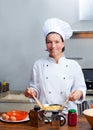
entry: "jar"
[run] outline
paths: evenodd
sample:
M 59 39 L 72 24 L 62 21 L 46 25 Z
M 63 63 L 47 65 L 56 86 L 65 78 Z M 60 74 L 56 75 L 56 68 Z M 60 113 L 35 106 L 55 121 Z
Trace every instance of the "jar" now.
M 66 121 L 65 117 L 64 116 L 59 114 L 59 111 L 56 110 L 52 111 L 51 121 L 52 119 L 51 126 L 52 124 L 52 129 L 56 128 L 60 128 L 59 127 L 64 125 Z
M 68 110 L 68 125 L 71 126 L 76 126 L 77 124 L 77 113 L 75 109 L 72 109 Z
M 44 116 L 43 115 L 44 111 L 39 109 L 41 108 L 39 107 L 36 105 L 35 104 L 34 109 L 31 109 L 29 113 L 30 122 L 31 126 L 35 127 L 39 127 L 44 125 L 44 118 L 43 120 Z

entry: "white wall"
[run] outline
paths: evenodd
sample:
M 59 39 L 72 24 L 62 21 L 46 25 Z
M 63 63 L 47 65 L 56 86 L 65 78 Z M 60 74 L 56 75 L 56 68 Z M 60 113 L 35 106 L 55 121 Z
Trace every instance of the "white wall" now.
M 79 11 L 80 17 L 79 15 L 80 20 L 93 20 L 93 0 L 79 0 L 79 6 L 80 6 Z
M 77 21 L 79 17 L 78 8 L 78 0 L 0 0 L 0 81 L 6 80 L 6 81 L 10 83 L 10 89 L 19 90 L 23 90 L 29 85 L 30 73 L 34 61 L 41 57 L 45 57 L 47 55 L 45 51 L 44 36 L 43 38 L 42 26 L 44 22 L 47 18 L 53 17 L 57 17 L 61 19 L 65 20 L 71 24 L 72 24 Z M 72 42 L 70 45 L 70 43 L 66 45 L 67 49 L 66 50 L 67 55 L 72 55 L 71 51 L 73 50 L 73 46 L 76 51 L 75 45 L 72 40 L 66 42 Z M 69 52 L 67 52 L 68 49 Z

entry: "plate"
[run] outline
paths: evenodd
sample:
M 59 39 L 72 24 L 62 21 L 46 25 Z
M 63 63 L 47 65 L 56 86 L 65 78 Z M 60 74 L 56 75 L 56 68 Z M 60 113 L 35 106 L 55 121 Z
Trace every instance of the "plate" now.
M 13 111 L 9 111 L 1 114 L 3 114 L 3 117 L 1 115 L 0 120 L 5 122 L 13 122 L 13 123 L 17 123 L 17 122 L 24 122 L 29 120 L 29 117 L 28 117 L 28 112 L 25 111 L 21 111 L 21 110 L 13 110 Z M 10 120 L 4 119 L 5 118 L 5 116 L 8 116 L 8 118 L 10 118 Z M 16 121 L 15 120 L 13 120 L 15 117 Z M 3 117 L 4 117 L 4 118 Z
M 5 120 L 1 117 L 0 116 L 0 120 L 7 123 L 20 123 L 24 122 L 29 121 L 29 117 L 27 117 L 27 118 L 23 120 L 13 121 L 9 121 Z

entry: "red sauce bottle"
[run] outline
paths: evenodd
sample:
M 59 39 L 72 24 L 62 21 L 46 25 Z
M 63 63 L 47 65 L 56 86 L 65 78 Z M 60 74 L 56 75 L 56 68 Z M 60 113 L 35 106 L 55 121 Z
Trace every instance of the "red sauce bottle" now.
M 77 114 L 75 109 L 72 109 L 68 110 L 68 125 L 71 126 L 76 126 L 77 124 Z

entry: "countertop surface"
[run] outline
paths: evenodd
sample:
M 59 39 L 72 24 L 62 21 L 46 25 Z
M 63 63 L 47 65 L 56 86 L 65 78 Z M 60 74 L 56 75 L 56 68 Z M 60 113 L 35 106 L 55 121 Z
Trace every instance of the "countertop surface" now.
M 85 100 L 88 101 L 89 100 L 93 100 L 93 95 L 87 95 Z
M 49 123 L 45 124 L 44 125 L 44 126 L 36 128 L 31 126 L 31 122 L 30 121 L 22 123 L 7 123 L 0 121 L 0 129 L 3 130 L 10 130 L 8 129 L 15 130 L 52 130 L 51 125 Z M 67 125 L 67 121 L 65 125 L 59 128 L 59 130 L 91 130 L 91 127 L 84 116 L 82 115 L 83 116 L 78 116 L 78 119 L 77 126 L 73 126 L 73 127 Z

